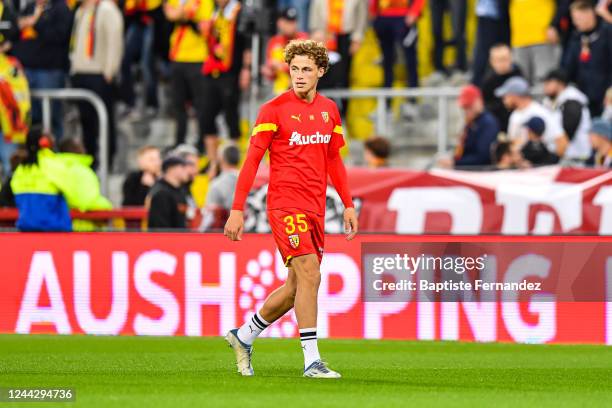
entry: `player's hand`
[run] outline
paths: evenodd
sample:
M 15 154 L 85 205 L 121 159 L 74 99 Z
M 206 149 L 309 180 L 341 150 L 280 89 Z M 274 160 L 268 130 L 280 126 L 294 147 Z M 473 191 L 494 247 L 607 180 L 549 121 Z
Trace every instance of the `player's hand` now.
M 346 239 L 349 241 L 354 238 L 358 231 L 358 222 L 356 213 L 355 208 L 351 207 L 345 209 L 343 217 L 344 219 L 344 228 L 346 235 L 347 233 Z
M 242 235 L 244 228 L 244 221 L 243 212 L 238 210 L 231 210 L 230 215 L 225 225 L 224 231 L 224 235 L 228 237 L 231 241 L 241 241 Z

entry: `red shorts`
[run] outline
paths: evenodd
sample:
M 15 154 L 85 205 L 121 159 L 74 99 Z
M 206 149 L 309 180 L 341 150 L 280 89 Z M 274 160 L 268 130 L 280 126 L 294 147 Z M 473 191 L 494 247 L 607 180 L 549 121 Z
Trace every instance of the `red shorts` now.
M 293 208 L 268 210 L 268 219 L 273 235 L 286 267 L 288 265 L 292 257 L 309 254 L 317 254 L 320 263 L 323 255 L 324 241 L 324 216 L 320 216 L 312 212 Z

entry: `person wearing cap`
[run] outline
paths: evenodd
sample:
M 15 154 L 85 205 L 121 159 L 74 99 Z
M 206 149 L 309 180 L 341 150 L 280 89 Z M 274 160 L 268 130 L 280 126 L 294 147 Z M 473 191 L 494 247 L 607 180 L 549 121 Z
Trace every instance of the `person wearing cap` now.
M 540 117 L 534 116 L 527 121 L 524 126 L 527 131 L 528 142 L 521 148 L 521 153 L 525 160 L 535 166 L 542 165 L 554 164 L 559 161 L 559 157 L 549 151 L 546 146 L 542 141 L 542 137 L 546 127 L 544 120 Z
M 284 50 L 286 45 L 293 39 L 307 39 L 309 34 L 298 31 L 297 21 L 298 15 L 297 9 L 290 7 L 282 10 L 277 21 L 277 34 L 269 40 L 266 53 L 266 60 L 261 69 L 262 74 L 265 78 L 273 83 L 273 90 L 276 95 L 280 94 L 286 91 L 290 86 L 289 68 L 284 59 Z
M 148 229 L 183 229 L 187 228 L 186 215 L 188 207 L 185 191 L 182 187 L 188 179 L 187 163 L 182 157 L 170 155 L 163 160 L 162 165 L 162 178 L 153 186 L 147 199 L 146 206 L 148 209 Z
M 458 100 L 458 105 L 463 110 L 464 114 L 465 125 L 462 133 L 459 137 L 459 141 L 456 147 L 454 157 L 454 167 L 469 166 L 485 166 L 491 164 L 491 146 L 496 142 L 499 131 L 499 125 L 495 117 L 489 112 L 485 110 L 482 94 L 479 88 L 473 85 L 468 85 L 462 88 Z
M 554 119 L 552 112 L 536 101 L 532 98 L 527 80 L 521 77 L 512 77 L 505 81 L 504 84 L 495 91 L 495 95 L 502 98 L 504 105 L 512 112 L 510 116 L 507 135 L 509 140 L 515 144 L 520 149 L 527 141 L 527 134 L 523 125 L 532 117 L 537 116 L 543 119 L 546 125 L 546 129 L 542 139 L 547 146 L 548 150 L 562 157 L 569 143 L 560 123 Z
M 187 209 L 186 216 L 189 224 L 191 224 L 198 212 L 198 207 L 191 191 L 191 188 L 194 181 L 199 172 L 199 153 L 197 149 L 191 145 L 187 144 L 181 144 L 172 150 L 170 154 L 181 157 L 186 162 L 187 172 L 187 181 L 182 185 L 187 202 Z
M 590 113 L 588 109 L 588 98 L 580 91 L 575 87 L 569 84 L 566 73 L 560 69 L 556 69 L 549 72 L 544 80 L 544 92 L 547 97 L 546 103 L 553 112 L 554 120 L 561 124 L 569 142 L 567 149 L 563 157 L 563 159 L 584 161 L 591 155 L 591 146 L 588 134 L 591 124 L 591 120 Z
M 603 168 L 608 168 L 612 167 L 612 124 L 607 120 L 600 118 L 593 119 L 593 122 L 589 134 L 594 151 L 592 157 L 587 161 L 587 165 Z

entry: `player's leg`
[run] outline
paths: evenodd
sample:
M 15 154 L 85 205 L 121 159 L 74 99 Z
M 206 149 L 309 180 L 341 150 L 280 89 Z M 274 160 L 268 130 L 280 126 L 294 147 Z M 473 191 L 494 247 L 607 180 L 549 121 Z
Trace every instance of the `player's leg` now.
M 238 329 L 237 336 L 240 341 L 249 346 L 251 346 L 259 334 L 275 321 L 284 315 L 293 308 L 296 290 L 296 280 L 293 268 L 289 268 L 289 272 L 286 282 L 270 294 L 265 301 L 261 309 L 252 318 L 248 320 Z
M 317 254 L 313 253 L 292 258 L 291 263 L 295 271 L 297 282 L 297 288 L 295 302 L 294 306 L 299 328 L 301 343 L 304 355 L 304 376 L 316 378 L 339 378 L 340 374 L 328 368 L 321 359 L 318 348 L 317 337 L 317 319 L 318 303 L 317 305 L 318 291 L 321 279 L 320 270 L 320 262 Z
M 293 268 L 289 268 L 287 280 L 284 285 L 276 289 L 273 293 L 269 295 L 261 309 L 250 319 L 243 324 L 240 328 L 231 330 L 226 336 L 226 340 L 233 349 L 235 353 L 238 372 L 244 376 L 251 376 L 255 374 L 251 363 L 252 345 L 256 337 L 272 323 L 282 316 L 293 307 L 296 290 L 296 280 Z

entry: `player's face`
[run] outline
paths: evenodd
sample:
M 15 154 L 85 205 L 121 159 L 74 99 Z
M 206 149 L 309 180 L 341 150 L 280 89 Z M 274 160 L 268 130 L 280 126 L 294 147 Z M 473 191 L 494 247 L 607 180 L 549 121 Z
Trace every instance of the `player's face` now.
M 316 89 L 317 81 L 324 75 L 324 69 L 317 67 L 313 59 L 307 56 L 296 55 L 291 61 L 290 66 L 290 74 L 294 91 L 300 93 L 308 93 L 314 89 Z

